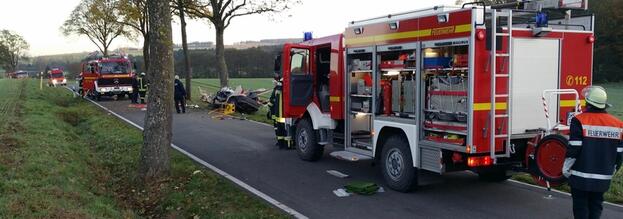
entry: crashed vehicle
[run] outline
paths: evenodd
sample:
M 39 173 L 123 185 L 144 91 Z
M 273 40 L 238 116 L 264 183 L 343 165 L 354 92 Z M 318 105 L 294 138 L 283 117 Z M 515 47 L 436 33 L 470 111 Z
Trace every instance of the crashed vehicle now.
M 235 90 L 228 87 L 223 87 L 213 95 L 207 94 L 200 89 L 200 93 L 202 93 L 202 101 L 209 103 L 213 108 L 219 108 L 224 106 L 227 104 L 231 104 L 235 105 L 235 111 L 246 114 L 251 114 L 257 112 L 262 105 L 266 104 L 266 101 L 261 100 L 260 95 L 269 92 L 269 90 L 262 88 L 254 90 L 248 91 L 244 90 L 240 85 Z

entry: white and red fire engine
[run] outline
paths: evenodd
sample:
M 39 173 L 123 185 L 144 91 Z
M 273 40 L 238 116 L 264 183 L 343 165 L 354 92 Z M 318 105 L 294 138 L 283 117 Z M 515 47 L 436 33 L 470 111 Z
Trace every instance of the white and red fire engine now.
M 136 73 L 135 71 L 136 67 L 132 63 L 128 57 L 120 55 L 114 55 L 107 57 L 101 57 L 96 54 L 88 57 L 83 61 L 79 81 L 79 93 L 84 96 L 89 96 L 99 101 L 102 96 L 116 96 L 120 98 L 130 95 L 133 91 L 132 84 L 132 79 Z
M 472 3 L 456 7 L 443 6 L 351 22 L 343 34 L 305 41 L 299 44 L 286 44 L 276 62 L 276 69 L 283 77 L 282 114 L 275 120 L 286 125 L 286 139 L 291 139 L 301 159 L 313 161 L 321 158 L 326 146 L 333 145 L 332 156 L 351 161 L 371 159 L 378 163 L 388 187 L 400 191 L 409 191 L 417 186 L 419 174 L 423 171 L 441 174 L 456 171 L 472 170 L 485 180 L 507 180 L 509 170 L 530 172 L 539 183 L 559 184 L 565 181 L 561 171 L 566 149 L 569 116 L 579 111 L 584 104 L 580 91 L 592 83 L 592 74 L 594 35 L 594 16 L 586 12 L 587 0 L 524 1 L 510 4 L 488 6 Z

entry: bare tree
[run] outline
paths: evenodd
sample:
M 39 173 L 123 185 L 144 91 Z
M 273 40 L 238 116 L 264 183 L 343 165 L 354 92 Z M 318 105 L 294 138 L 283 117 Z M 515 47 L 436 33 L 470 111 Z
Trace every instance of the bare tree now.
M 150 65 L 149 73 L 152 79 L 148 93 L 148 100 L 147 113 L 145 119 L 144 142 L 141 152 L 139 167 L 139 174 L 143 181 L 147 183 L 156 181 L 168 176 L 170 169 L 169 149 L 171 144 L 172 132 L 172 121 L 171 117 L 173 104 L 173 79 L 174 71 L 173 67 L 172 28 L 171 24 L 172 18 L 169 0 L 147 0 L 149 19 L 150 39 L 149 48 L 150 52 L 149 67 Z
M 82 0 L 78 6 L 73 10 L 69 18 L 64 23 L 61 28 L 62 32 L 67 36 L 72 35 L 85 35 L 95 44 L 105 57 L 108 56 L 109 48 L 113 40 L 120 36 L 126 35 L 129 33 L 125 30 L 125 26 L 119 23 L 117 19 L 118 13 L 116 6 L 116 2 L 112 0 Z
M 233 18 L 249 15 L 258 14 L 279 12 L 290 8 L 292 5 L 300 3 L 300 0 L 214 0 L 198 0 L 197 4 L 193 7 L 188 7 L 188 12 L 202 18 L 208 19 L 215 26 L 216 42 L 216 46 L 215 50 L 217 59 L 217 64 L 216 68 L 219 73 L 220 83 L 221 87 L 228 86 L 228 70 L 224 53 L 224 33 L 226 29 L 230 25 Z
M 24 39 L 21 35 L 8 30 L 0 30 L 0 64 L 7 72 L 11 72 L 16 71 L 20 60 L 26 56 L 26 52 L 29 48 L 29 44 Z
M 187 94 L 186 97 L 189 101 L 191 99 L 192 91 L 192 86 L 191 82 L 192 78 L 192 72 L 190 60 L 188 53 L 187 35 L 186 28 L 186 19 L 188 15 L 186 12 L 188 7 L 193 7 L 193 5 L 196 5 L 195 0 L 173 0 L 173 6 L 179 17 L 181 25 L 182 45 L 183 52 L 184 56 L 184 69 L 186 81 L 186 85 L 185 89 Z
M 143 40 L 143 49 L 144 71 L 147 72 L 149 68 L 149 26 L 148 19 L 147 0 L 118 0 L 116 5 L 119 12 L 120 17 L 119 21 L 120 23 L 129 27 L 142 36 Z

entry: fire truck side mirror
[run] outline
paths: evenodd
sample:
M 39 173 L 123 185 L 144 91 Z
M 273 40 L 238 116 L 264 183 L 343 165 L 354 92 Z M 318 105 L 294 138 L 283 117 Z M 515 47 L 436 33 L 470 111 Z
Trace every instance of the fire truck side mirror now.
M 277 73 L 281 73 L 281 65 L 282 55 L 278 55 L 275 57 L 274 64 L 274 72 Z

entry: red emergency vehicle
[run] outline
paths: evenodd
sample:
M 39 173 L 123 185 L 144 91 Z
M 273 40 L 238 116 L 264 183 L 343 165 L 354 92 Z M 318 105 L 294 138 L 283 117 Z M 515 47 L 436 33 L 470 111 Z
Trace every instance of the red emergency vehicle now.
M 559 184 L 564 181 L 561 171 L 567 145 L 568 117 L 579 111 L 584 104 L 580 90 L 592 83 L 594 15 L 586 13 L 587 1 L 526 1 L 504 5 L 486 6 L 475 4 L 459 6 L 442 6 L 351 22 L 342 34 L 311 40 L 296 44 L 286 44 L 276 62 L 277 69 L 283 78 L 283 117 L 277 120 L 286 123 L 288 139 L 292 139 L 300 157 L 311 161 L 320 159 L 326 146 L 333 145 L 332 156 L 351 161 L 371 159 L 378 163 L 388 187 L 400 191 L 408 191 L 418 186 L 418 175 L 424 171 L 442 174 L 447 172 L 472 170 L 484 180 L 498 181 L 508 179 L 510 169 L 530 172 L 539 183 Z
M 48 68 L 48 70 L 46 71 L 48 78 L 48 86 L 65 86 L 67 82 L 66 78 L 64 77 L 64 73 L 62 68 L 60 67 L 51 67 L 53 68 Z
M 102 96 L 117 96 L 118 98 L 122 98 L 133 92 L 132 83 L 132 79 L 135 74 L 132 62 L 125 56 L 114 55 L 109 57 L 95 57 L 87 58 L 82 64 L 82 66 L 79 81 L 79 90 L 82 95 L 91 97 L 99 101 Z

